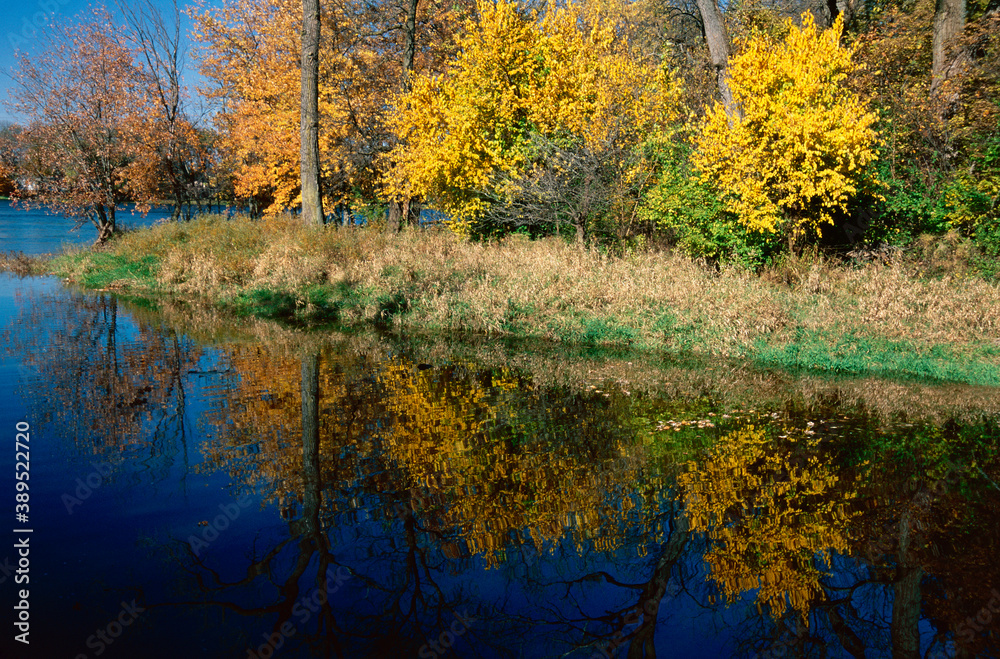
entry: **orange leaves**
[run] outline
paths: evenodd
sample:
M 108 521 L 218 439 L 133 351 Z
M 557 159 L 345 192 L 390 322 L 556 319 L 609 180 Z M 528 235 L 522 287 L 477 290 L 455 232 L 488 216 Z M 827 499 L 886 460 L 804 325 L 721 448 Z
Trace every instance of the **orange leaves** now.
M 302 4 L 294 0 L 227 0 L 221 9 L 200 9 L 194 13 L 201 47 L 198 52 L 202 73 L 215 84 L 210 94 L 226 103 L 218 118 L 239 196 L 256 198 L 271 214 L 299 204 L 299 34 Z M 368 4 L 323 4 L 319 81 L 320 147 L 325 206 L 352 201 L 358 194 L 369 199 L 376 195 L 376 158 L 397 140 L 384 126 L 387 102 L 403 82 L 399 6 L 391 3 Z M 435 66 L 452 45 L 447 36 L 460 11 L 462 2 L 449 9 L 430 3 L 418 11 L 418 21 L 435 25 L 435 40 L 417 33 L 414 66 Z
M 45 48 L 33 56 L 21 55 L 15 77 L 17 85 L 13 92 L 14 108 L 32 121 L 19 138 L 25 154 L 20 169 L 41 200 L 58 211 L 78 218 L 82 222 L 89 218 L 100 227 L 102 238 L 114 230 L 114 207 L 135 197 L 129 167 L 138 159 L 139 149 L 144 140 L 144 118 L 151 110 L 144 76 L 135 61 L 136 54 L 115 31 L 107 29 L 112 20 L 104 9 L 95 9 L 82 23 L 55 25 L 47 34 Z

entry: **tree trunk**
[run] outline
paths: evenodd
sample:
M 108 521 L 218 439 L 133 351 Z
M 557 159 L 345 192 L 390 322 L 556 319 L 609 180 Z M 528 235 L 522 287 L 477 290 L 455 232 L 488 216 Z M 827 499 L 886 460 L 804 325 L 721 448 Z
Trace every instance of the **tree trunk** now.
M 950 65 L 947 49 L 948 43 L 962 31 L 965 24 L 966 0 L 937 0 L 934 19 L 932 45 L 932 70 L 931 93 L 936 94 L 942 82 L 947 79 Z
M 416 16 L 418 4 L 418 0 L 409 0 L 407 7 L 407 12 L 405 20 L 404 29 L 403 78 L 403 90 L 408 91 L 410 87 L 410 77 L 414 67 L 415 46 L 416 36 Z
M 410 90 L 416 47 L 416 16 L 419 0 L 408 0 L 406 7 L 406 15 L 404 21 L 404 45 L 402 65 L 402 90 L 405 94 Z M 411 199 L 407 198 L 399 200 L 390 200 L 389 207 L 389 214 L 386 229 L 387 233 L 395 233 L 399 231 L 407 224 L 411 223 L 410 211 Z
M 892 654 L 893 659 L 920 659 L 920 642 L 919 625 L 922 597 L 920 586 L 923 574 L 922 567 L 911 562 L 909 553 L 910 537 L 910 530 L 914 522 L 912 512 L 908 509 L 902 516 L 900 521 L 899 544 L 897 558 L 897 572 L 893 587 L 894 596 L 891 626 Z
M 301 398 L 302 420 L 303 458 L 302 468 L 303 480 L 303 510 L 302 525 L 297 531 L 304 535 L 313 535 L 320 531 L 319 510 L 321 501 L 320 488 L 319 432 L 319 352 L 313 352 L 302 357 L 301 368 Z
M 390 200 L 388 210 L 388 215 L 386 227 L 386 233 L 395 233 L 399 231 L 401 227 L 402 207 L 401 201 Z
M 95 244 L 102 244 L 108 241 L 117 231 L 115 212 L 114 206 L 107 209 L 102 204 L 98 204 L 94 211 L 96 218 L 94 223 L 98 230 L 98 237 Z
M 301 59 L 301 121 L 300 132 L 301 142 L 300 157 L 302 212 L 303 221 L 308 224 L 322 224 L 324 218 L 320 188 L 319 123 L 318 100 L 319 52 L 320 32 L 320 7 L 319 0 L 303 0 L 302 54 Z
M 731 55 L 728 36 L 723 19 L 716 0 L 697 0 L 697 5 L 702 18 L 705 39 L 708 46 L 713 68 L 716 70 L 717 82 L 721 99 L 728 115 L 733 118 L 738 112 L 728 82 L 728 61 Z
M 679 563 L 690 536 L 690 531 L 687 518 L 683 512 L 678 512 L 672 521 L 673 527 L 668 542 L 663 546 L 652 578 L 644 585 L 636 608 L 641 616 L 641 621 L 630 643 L 627 654 L 627 659 L 655 659 L 655 633 L 657 626 L 659 609 L 668 589 L 674 566 Z

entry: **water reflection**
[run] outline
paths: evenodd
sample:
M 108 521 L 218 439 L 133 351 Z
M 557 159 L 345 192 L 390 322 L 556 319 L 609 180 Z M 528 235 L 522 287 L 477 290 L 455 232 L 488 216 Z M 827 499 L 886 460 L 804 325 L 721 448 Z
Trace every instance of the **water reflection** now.
M 268 340 L 233 339 L 234 328 L 176 326 L 169 315 L 130 309 L 111 297 L 59 294 L 26 299 L 4 339 L 24 365 L 20 385 L 40 432 L 53 436 L 67 455 L 112 461 L 121 491 L 183 491 L 185 504 L 167 504 L 155 515 L 128 499 L 114 518 L 117 560 L 140 572 L 126 580 L 96 573 L 58 575 L 67 582 L 109 579 L 112 594 L 90 593 L 110 610 L 122 591 L 136 592 L 148 612 L 113 649 L 123 656 L 579 656 L 676 657 L 755 656 L 996 656 L 1000 617 L 990 609 L 997 575 L 997 417 L 970 412 L 975 390 L 950 396 L 955 406 L 915 407 L 905 415 L 885 401 L 865 406 L 851 382 L 795 388 L 777 404 L 765 373 L 743 386 L 675 366 L 563 358 L 558 379 L 551 358 L 530 354 L 497 360 L 470 350 L 374 336 L 320 337 L 260 326 Z M 52 532 L 69 544 L 97 507 L 83 508 Z M 88 621 L 74 608 L 62 608 L 61 623 L 86 638 Z M 216 484 L 216 494 L 193 492 L 194 484 Z M 642 384 L 671 382 L 669 392 Z
M 805 621 L 814 602 L 822 594 L 821 579 L 829 573 L 831 553 L 847 553 L 857 494 L 852 482 L 844 486 L 834 465 L 821 452 L 817 442 L 786 427 L 780 439 L 751 424 L 726 435 L 712 448 L 703 463 L 692 462 L 678 480 L 684 491 L 685 511 L 693 530 L 707 534 L 711 548 L 704 556 L 712 577 L 730 603 L 738 600 L 742 594 L 755 590 L 758 603 L 778 619 L 791 607 Z

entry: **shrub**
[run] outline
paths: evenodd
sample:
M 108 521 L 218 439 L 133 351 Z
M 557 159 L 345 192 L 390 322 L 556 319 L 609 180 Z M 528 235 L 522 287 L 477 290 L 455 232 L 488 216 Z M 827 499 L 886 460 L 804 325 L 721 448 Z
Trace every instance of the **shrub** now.
M 691 147 L 682 142 L 658 134 L 645 145 L 648 158 L 655 162 L 660 173 L 656 182 L 645 194 L 638 213 L 639 219 L 648 222 L 673 245 L 689 256 L 724 263 L 736 263 L 753 269 L 761 266 L 780 250 L 780 242 L 774 235 L 744 227 L 734 214 L 727 210 L 719 190 L 709 183 L 700 179 L 690 165 Z
M 740 111 L 731 117 L 720 103 L 710 110 L 698 139 L 693 161 L 705 181 L 717 181 L 728 209 L 749 229 L 782 233 L 792 242 L 808 234 L 820 235 L 823 223 L 833 224 L 833 212 L 844 211 L 855 196 L 870 185 L 870 166 L 876 158 L 877 135 L 873 127 L 876 117 L 856 93 L 845 86 L 845 79 L 854 71 L 853 50 L 839 45 L 843 22 L 839 18 L 831 29 L 820 33 L 810 12 L 805 12 L 800 29 L 787 21 L 788 35 L 779 45 L 762 36 L 753 36 L 729 65 L 730 87 Z

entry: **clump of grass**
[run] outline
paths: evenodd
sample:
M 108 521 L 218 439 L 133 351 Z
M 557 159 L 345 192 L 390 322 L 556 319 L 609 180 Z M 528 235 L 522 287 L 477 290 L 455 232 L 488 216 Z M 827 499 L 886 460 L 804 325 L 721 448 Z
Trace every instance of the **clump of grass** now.
M 0 254 L 0 272 L 9 272 L 20 277 L 32 276 L 46 273 L 48 257 L 27 255 L 22 252 L 16 251 L 8 251 Z
M 494 243 L 470 243 L 442 230 L 410 230 L 391 235 L 378 230 L 305 225 L 293 217 L 266 219 L 206 217 L 186 224 L 167 224 L 128 233 L 107 247 L 57 259 L 57 271 L 88 286 L 126 290 L 133 294 L 167 293 L 199 298 L 242 313 L 297 322 L 377 323 L 409 328 L 537 338 L 571 344 L 640 347 L 719 356 L 752 357 L 766 364 L 850 373 L 889 373 L 993 384 L 1000 361 L 1000 284 L 975 277 L 929 274 L 925 258 L 888 258 L 851 266 L 814 253 L 788 257 L 760 274 L 733 267 L 719 270 L 678 254 L 650 251 L 616 257 L 554 238 L 533 241 L 514 236 Z

